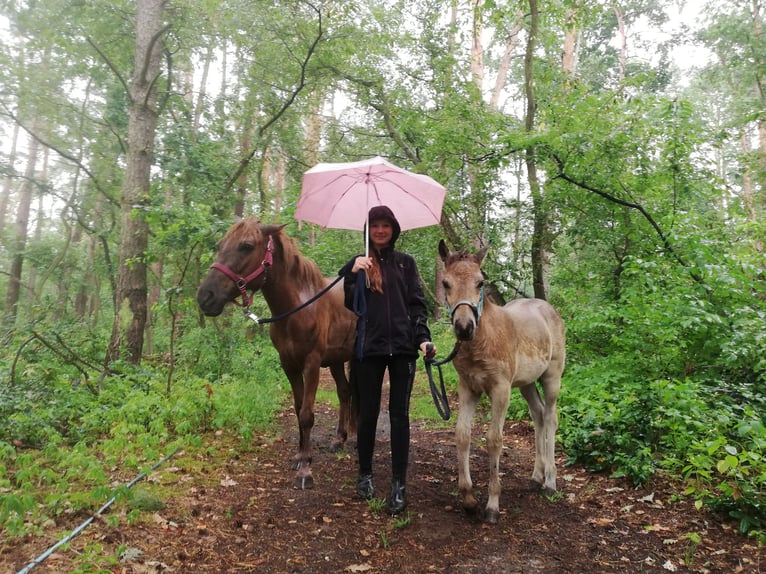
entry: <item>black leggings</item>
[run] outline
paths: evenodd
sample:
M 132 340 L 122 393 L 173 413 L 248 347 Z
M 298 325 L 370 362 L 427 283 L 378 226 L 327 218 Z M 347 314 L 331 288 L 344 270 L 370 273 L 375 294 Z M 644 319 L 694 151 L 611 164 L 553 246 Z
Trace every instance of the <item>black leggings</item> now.
M 353 357 L 351 364 L 351 375 L 358 406 L 357 443 L 360 474 L 372 474 L 372 462 L 376 436 L 377 422 L 380 411 L 384 371 L 388 368 L 390 385 L 389 406 L 389 413 L 391 432 L 391 454 L 392 478 L 405 482 L 407 473 L 410 435 L 409 420 L 409 412 L 410 398 L 414 379 L 416 358 L 399 355 L 397 356 L 367 357 L 360 360 Z

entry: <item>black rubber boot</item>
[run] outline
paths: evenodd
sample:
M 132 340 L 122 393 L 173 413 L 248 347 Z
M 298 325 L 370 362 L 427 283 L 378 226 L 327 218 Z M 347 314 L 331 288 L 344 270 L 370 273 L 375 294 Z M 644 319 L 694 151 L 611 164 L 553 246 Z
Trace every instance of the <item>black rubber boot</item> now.
M 407 505 L 406 489 L 404 481 L 399 479 L 393 479 L 391 491 L 388 503 L 388 510 L 393 515 L 398 515 L 406 509 Z
M 366 500 L 371 500 L 374 496 L 375 492 L 372 474 L 361 474 L 358 479 L 357 486 L 357 493 L 359 497 Z

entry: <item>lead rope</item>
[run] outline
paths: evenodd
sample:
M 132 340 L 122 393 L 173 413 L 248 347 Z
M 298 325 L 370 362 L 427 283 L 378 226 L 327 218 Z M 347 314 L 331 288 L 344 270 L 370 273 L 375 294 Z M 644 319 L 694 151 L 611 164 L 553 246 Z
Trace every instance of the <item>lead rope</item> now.
M 443 420 L 449 420 L 451 414 L 442 371 L 441 366 L 453 360 L 460 348 L 460 341 L 456 341 L 452 350 L 448 356 L 441 361 L 436 361 L 432 358 L 424 358 L 425 365 L 433 400 L 436 408 Z M 440 389 L 437 387 L 433 377 L 432 370 L 434 366 L 438 369 L 440 384 Z
M 265 324 L 281 320 L 306 307 L 311 304 L 327 292 L 339 282 L 344 276 L 338 276 L 335 280 L 319 292 L 297 307 L 277 316 L 268 318 L 260 318 L 253 312 L 249 311 L 249 307 L 243 309 L 245 317 L 250 319 L 257 324 Z

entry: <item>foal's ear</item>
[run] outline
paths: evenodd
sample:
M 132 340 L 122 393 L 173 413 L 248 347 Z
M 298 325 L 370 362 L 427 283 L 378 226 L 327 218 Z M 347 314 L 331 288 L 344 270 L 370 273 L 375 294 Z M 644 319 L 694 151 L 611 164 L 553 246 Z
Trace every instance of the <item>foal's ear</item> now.
M 288 224 L 267 224 L 261 226 L 261 230 L 264 235 L 268 236 L 276 234 L 280 232 Z
M 443 239 L 441 239 L 438 246 L 438 252 L 442 261 L 446 263 L 446 261 L 450 255 L 450 251 Z
M 489 248 L 489 245 L 486 245 L 479 250 L 474 254 L 474 258 L 477 264 L 480 265 L 482 264 L 485 258 Z

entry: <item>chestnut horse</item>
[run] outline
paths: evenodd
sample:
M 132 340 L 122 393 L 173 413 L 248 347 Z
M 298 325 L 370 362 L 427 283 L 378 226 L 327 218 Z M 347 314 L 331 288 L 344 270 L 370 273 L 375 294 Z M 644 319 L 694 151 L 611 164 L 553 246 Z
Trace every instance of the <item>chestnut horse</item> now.
M 270 323 L 270 337 L 279 355 L 281 365 L 290 383 L 299 430 L 299 447 L 294 459 L 296 488 L 313 488 L 311 431 L 314 424 L 314 404 L 319 381 L 320 367 L 329 367 L 335 382 L 340 406 L 336 434 L 332 446 L 335 450 L 343 448 L 349 432 L 355 429 L 355 420 L 351 412 L 351 390 L 344 365 L 352 356 L 355 335 L 356 315 L 344 307 L 342 283 L 340 283 L 305 307 Z M 252 299 L 246 292 L 261 291 L 274 318 L 294 310 L 324 289 L 329 283 L 315 263 L 301 254 L 294 240 L 281 233 L 284 225 L 262 225 L 256 217 L 238 220 L 217 244 L 218 258 L 197 290 L 197 300 L 200 308 L 206 316 L 218 316 L 228 302 L 235 302 L 241 294 L 246 308 Z
M 460 348 L 452 361 L 458 374 L 459 413 L 456 428 L 456 441 L 458 457 L 458 485 L 463 508 L 470 514 L 477 513 L 478 503 L 473 493 L 469 465 L 472 420 L 480 397 L 486 392 L 491 402 L 491 419 L 487 435 L 487 446 L 490 466 L 489 471 L 488 499 L 483 519 L 494 524 L 499 518 L 499 500 L 500 492 L 499 465 L 503 439 L 503 428 L 512 388 L 517 387 L 527 402 L 534 425 L 535 439 L 535 462 L 531 480 L 533 485 L 549 494 L 556 491 L 556 470 L 554 456 L 555 436 L 558 425 L 556 404 L 565 362 L 565 330 L 561 318 L 551 305 L 540 299 L 516 299 L 502 307 L 484 298 L 484 276 L 480 268 L 487 252 L 487 246 L 473 254 L 462 252 L 451 253 L 442 239 L 439 245 L 439 254 L 445 265 L 443 280 L 446 302 L 450 310 L 452 327 Z M 544 394 L 541 398 L 536 383 L 539 379 Z

